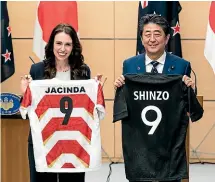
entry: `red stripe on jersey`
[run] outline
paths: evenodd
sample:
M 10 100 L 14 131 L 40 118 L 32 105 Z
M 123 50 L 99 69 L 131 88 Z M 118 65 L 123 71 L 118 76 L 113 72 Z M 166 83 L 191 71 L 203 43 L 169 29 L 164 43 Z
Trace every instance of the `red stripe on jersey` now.
M 57 142 L 47 155 L 46 158 L 48 166 L 49 165 L 57 159 L 62 154 L 73 154 L 77 157 L 77 161 L 79 159 L 89 166 L 90 160 L 90 156 L 85 150 L 77 141 L 71 140 L 61 140 Z
M 97 104 L 99 104 L 103 106 L 104 108 L 105 106 L 104 97 L 102 87 L 100 83 L 98 86 L 97 102 Z
M 21 103 L 21 106 L 25 108 L 26 108 L 31 105 L 31 101 L 32 97 L 31 95 L 31 91 L 29 87 L 30 86 L 28 86 L 23 97 L 23 99 Z
M 76 167 L 72 164 L 70 163 L 66 163 L 61 167 L 64 168 L 74 168 Z
M 36 108 L 35 113 L 37 114 L 38 118 L 50 108 L 60 108 L 60 100 L 64 97 L 70 97 L 73 101 L 73 108 L 85 108 L 92 116 L 93 114 L 93 113 L 95 105 L 89 97 L 88 95 L 84 94 L 73 94 L 69 95 L 45 95 L 40 101 Z
M 92 131 L 91 129 L 83 119 L 84 118 L 78 117 L 71 117 L 69 120 L 67 125 L 62 125 L 63 118 L 52 118 L 45 127 L 42 131 L 42 133 L 43 141 L 44 141 L 52 135 L 57 131 L 80 131 L 90 142 L 91 140 Z

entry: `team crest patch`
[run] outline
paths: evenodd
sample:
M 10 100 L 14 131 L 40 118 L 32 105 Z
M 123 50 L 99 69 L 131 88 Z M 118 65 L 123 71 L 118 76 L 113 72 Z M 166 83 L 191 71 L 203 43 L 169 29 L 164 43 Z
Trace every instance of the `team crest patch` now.
M 20 101 L 20 97 L 14 94 L 10 93 L 1 93 L 1 97 L 0 101 L 1 105 L 1 115 L 13 115 L 17 113 L 18 111 L 19 113 Z

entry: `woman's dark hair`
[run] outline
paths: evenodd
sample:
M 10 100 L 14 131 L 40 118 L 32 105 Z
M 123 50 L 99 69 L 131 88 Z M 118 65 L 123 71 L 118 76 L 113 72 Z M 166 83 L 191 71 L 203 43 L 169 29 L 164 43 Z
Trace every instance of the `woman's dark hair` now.
M 82 54 L 82 47 L 80 43 L 79 39 L 75 30 L 71 25 L 61 23 L 63 24 L 58 24 L 52 31 L 48 42 L 46 46 L 45 47 L 45 58 L 44 62 L 45 70 L 44 77 L 47 78 L 52 78 L 56 76 L 56 67 L 55 56 L 53 51 L 54 41 L 56 34 L 63 32 L 67 34 L 71 37 L 72 41 L 72 51 L 69 57 L 68 57 L 71 70 L 71 79 L 73 79 L 79 76 L 83 76 L 83 74 L 85 74 L 87 67 L 84 63 L 84 58 Z
M 170 33 L 170 28 L 169 24 L 165 18 L 160 15 L 154 14 L 148 14 L 144 15 L 143 17 L 141 17 L 139 26 L 140 32 L 140 36 L 142 37 L 143 30 L 145 25 L 151 23 L 156 24 L 160 26 L 164 32 L 166 36 Z

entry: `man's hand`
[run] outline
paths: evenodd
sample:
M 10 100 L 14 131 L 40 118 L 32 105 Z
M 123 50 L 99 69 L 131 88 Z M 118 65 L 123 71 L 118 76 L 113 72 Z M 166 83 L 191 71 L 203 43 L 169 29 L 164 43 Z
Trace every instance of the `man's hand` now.
M 123 86 L 121 85 L 125 84 L 125 79 L 123 75 L 119 76 L 115 81 L 114 84 L 114 88 L 117 89 L 117 88 Z
M 186 75 L 184 75 L 182 79 L 183 81 L 187 86 L 187 87 L 191 86 L 192 89 L 195 89 L 195 83 L 191 78 Z

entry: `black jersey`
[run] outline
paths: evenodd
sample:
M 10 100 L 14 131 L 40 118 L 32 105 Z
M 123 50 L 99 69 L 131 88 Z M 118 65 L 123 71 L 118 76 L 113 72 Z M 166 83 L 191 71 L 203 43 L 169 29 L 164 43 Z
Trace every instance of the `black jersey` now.
M 146 73 L 141 75 L 135 74 L 131 74 L 125 75 L 125 85 L 117 89 L 114 102 L 114 116 L 113 121 L 122 120 L 122 137 L 123 151 L 125 166 L 126 178 L 131 181 L 164 180 L 174 180 L 188 178 L 185 144 L 186 133 L 189 121 L 188 112 L 192 121 L 197 121 L 203 116 L 203 110 L 196 97 L 192 89 L 184 84 L 180 75 L 167 75 Z

